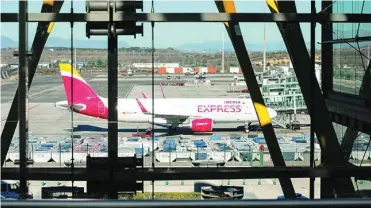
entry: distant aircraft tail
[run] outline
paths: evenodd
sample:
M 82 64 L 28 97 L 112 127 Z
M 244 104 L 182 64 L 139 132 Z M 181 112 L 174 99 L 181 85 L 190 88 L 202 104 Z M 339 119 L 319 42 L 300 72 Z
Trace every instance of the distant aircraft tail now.
M 137 97 L 136 100 L 136 101 L 142 112 L 143 113 L 145 114 L 148 113 L 150 112 L 148 111 L 147 110 L 144 106 Z
M 143 97 L 143 98 L 148 99 L 149 97 L 145 92 L 141 92 Z
M 161 93 L 162 91 L 163 98 L 165 98 L 165 96 L 162 85 L 162 81 L 160 84 Z
M 59 66 L 67 98 L 68 107 L 79 113 L 91 116 L 102 118 L 108 118 L 108 110 L 101 98 L 89 85 L 72 66 L 72 72 L 71 70 L 71 64 L 63 63 L 58 65 Z

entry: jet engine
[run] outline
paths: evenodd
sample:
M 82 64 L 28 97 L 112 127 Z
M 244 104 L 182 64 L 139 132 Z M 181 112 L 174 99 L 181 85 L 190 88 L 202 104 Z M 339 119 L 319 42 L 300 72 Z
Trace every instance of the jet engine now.
M 190 120 L 190 127 L 193 132 L 211 132 L 212 130 L 213 123 L 212 119 L 204 118 L 196 118 L 198 119 L 194 119 Z

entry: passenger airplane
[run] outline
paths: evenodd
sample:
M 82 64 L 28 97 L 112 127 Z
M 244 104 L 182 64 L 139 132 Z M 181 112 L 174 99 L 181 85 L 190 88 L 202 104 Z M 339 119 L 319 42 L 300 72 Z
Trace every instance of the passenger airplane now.
M 193 132 L 212 132 L 214 123 L 244 123 L 246 132 L 251 122 L 258 122 L 257 116 L 251 99 L 247 98 L 156 98 L 154 103 L 155 107 L 154 116 L 155 114 L 154 125 L 167 126 L 170 134 L 177 127 L 187 128 Z M 94 91 L 75 69 L 73 69 L 73 76 L 71 76 L 71 64 L 59 64 L 67 98 L 67 101 L 61 101 L 56 103 L 56 107 L 64 109 L 71 109 L 77 113 L 93 117 L 104 119 L 108 119 L 108 100 L 98 95 Z M 142 92 L 143 99 L 118 99 L 118 104 L 117 109 L 119 122 L 140 123 L 147 123 L 152 124 L 152 114 L 151 110 L 152 99 Z M 271 118 L 276 117 L 277 113 L 272 109 L 268 109 L 268 113 Z M 73 104 L 71 93 L 71 81 L 73 81 Z

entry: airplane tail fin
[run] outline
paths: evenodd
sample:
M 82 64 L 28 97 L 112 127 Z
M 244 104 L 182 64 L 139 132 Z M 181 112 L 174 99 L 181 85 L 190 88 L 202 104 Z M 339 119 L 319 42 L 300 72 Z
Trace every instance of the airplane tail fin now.
M 137 97 L 136 100 L 136 101 L 138 105 L 142 112 L 142 113 L 146 113 L 144 114 L 148 113 L 149 113 L 149 112 L 140 101 Z
M 141 92 L 143 97 L 143 98 L 148 99 L 149 97 L 145 92 Z
M 162 91 L 163 98 L 165 98 L 165 96 L 162 85 L 162 81 L 160 84 L 161 93 Z
M 62 77 L 65 90 L 68 102 L 71 106 L 73 99 L 73 104 L 80 103 L 85 100 L 93 98 L 99 98 L 99 97 L 95 92 L 89 85 L 73 67 L 71 72 L 71 64 L 67 63 L 60 63 L 59 66 Z
M 68 106 L 75 111 L 88 115 L 96 117 L 105 118 L 107 117 L 108 112 L 107 108 L 102 101 L 100 97 L 89 85 L 72 66 L 68 63 L 60 63 L 59 66 L 62 77 L 63 82 L 67 99 Z

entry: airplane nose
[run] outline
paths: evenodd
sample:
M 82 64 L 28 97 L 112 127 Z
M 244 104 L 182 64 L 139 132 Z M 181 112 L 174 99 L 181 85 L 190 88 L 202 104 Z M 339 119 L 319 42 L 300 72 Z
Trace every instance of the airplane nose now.
M 270 108 L 268 108 L 268 111 L 270 118 L 275 118 L 277 116 L 277 112 L 274 110 Z

